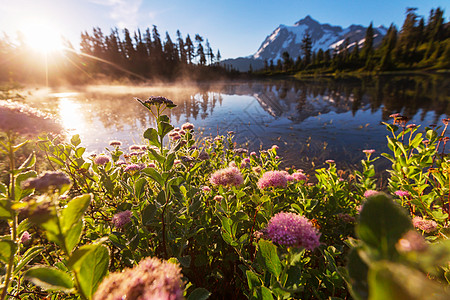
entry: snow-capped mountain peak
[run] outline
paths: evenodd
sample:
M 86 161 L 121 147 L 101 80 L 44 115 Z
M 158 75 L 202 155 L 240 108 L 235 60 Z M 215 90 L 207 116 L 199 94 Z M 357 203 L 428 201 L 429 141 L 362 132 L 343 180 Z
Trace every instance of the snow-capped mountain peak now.
M 272 32 L 263 42 L 257 51 L 253 56 L 254 59 L 265 60 L 271 60 L 275 63 L 278 59 L 282 59 L 282 53 L 286 51 L 290 54 L 290 57 L 295 58 L 302 56 L 301 47 L 303 37 L 308 33 L 312 40 L 312 51 L 333 49 L 337 46 L 338 47 L 343 43 L 345 39 L 348 39 L 350 45 L 362 45 L 367 28 L 360 25 L 352 25 L 346 28 L 338 26 L 333 26 L 329 24 L 321 24 L 308 15 L 291 26 L 281 25 Z M 381 26 L 374 29 L 374 45 L 378 44 L 387 31 L 385 27 Z

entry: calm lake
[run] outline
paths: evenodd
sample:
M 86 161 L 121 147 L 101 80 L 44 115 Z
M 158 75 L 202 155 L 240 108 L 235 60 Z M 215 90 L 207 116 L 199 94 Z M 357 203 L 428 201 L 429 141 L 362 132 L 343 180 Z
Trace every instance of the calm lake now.
M 135 143 L 143 143 L 142 132 L 154 123 L 150 115 L 133 97 L 146 99 L 150 96 L 166 96 L 179 106 L 168 112 L 174 125 L 179 126 L 186 122 L 192 122 L 202 137 L 224 135 L 229 131 L 235 132 L 236 142 L 253 150 L 266 149 L 275 144 L 279 146 L 279 155 L 284 158 L 283 166 L 294 165 L 305 170 L 324 165 L 326 159 L 333 159 L 343 168 L 356 164 L 364 157 L 362 149 L 375 149 L 378 154 L 388 151 L 386 144 L 387 131 L 381 122 L 391 122 L 389 115 L 393 113 L 401 113 L 411 119 L 410 123 L 427 126 L 434 123 L 441 125 L 441 119 L 450 115 L 450 76 L 415 76 L 377 77 L 373 78 L 290 80 L 238 82 L 143 86 L 96 85 L 79 88 L 60 88 L 32 94 L 26 100 L 51 110 L 60 117 L 65 128 L 73 134 L 80 134 L 83 145 L 91 152 L 101 153 L 111 140 L 121 140 L 125 147 Z

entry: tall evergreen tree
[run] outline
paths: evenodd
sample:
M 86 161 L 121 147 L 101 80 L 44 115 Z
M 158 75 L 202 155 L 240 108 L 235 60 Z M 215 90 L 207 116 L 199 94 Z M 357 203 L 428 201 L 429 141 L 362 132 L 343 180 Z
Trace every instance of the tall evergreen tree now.
M 308 34 L 310 33 L 305 33 L 305 35 L 303 37 L 301 45 L 302 53 L 303 51 L 305 65 L 309 65 L 311 61 L 311 60 L 312 40 L 310 35 Z
M 367 60 L 368 56 L 372 54 L 373 50 L 373 44 L 374 36 L 373 23 L 371 22 L 369 26 L 366 30 L 365 38 L 363 48 L 362 46 L 361 55 L 362 57 Z
M 192 64 L 192 62 L 194 55 L 194 47 L 191 39 L 189 35 L 189 33 L 186 38 L 185 46 L 186 50 L 186 55 L 188 64 Z

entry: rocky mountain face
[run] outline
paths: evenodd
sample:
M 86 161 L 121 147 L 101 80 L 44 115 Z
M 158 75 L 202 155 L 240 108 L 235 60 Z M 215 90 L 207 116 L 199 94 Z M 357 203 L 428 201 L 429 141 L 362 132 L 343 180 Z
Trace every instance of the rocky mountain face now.
M 363 44 L 367 27 L 359 25 L 352 25 L 346 28 L 338 26 L 333 26 L 329 24 L 322 24 L 308 16 L 296 22 L 293 26 L 279 25 L 262 43 L 256 53 L 245 58 L 231 59 L 223 61 L 224 64 L 228 64 L 241 71 L 247 71 L 251 65 L 254 70 L 262 67 L 265 60 L 270 61 L 271 59 L 275 65 L 278 59 L 282 59 L 282 53 L 286 51 L 294 59 L 302 55 L 301 45 L 304 34 L 309 34 L 312 41 L 312 50 L 317 51 L 320 49 L 325 50 L 333 50 L 341 45 L 347 38 L 349 43 L 349 48 L 353 48 L 357 43 L 360 48 Z M 378 45 L 387 32 L 386 27 L 380 26 L 374 29 L 374 47 Z

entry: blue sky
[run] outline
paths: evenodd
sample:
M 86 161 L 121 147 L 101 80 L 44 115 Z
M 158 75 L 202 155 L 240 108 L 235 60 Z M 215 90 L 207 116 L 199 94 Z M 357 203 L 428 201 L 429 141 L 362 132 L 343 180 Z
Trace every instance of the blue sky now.
M 388 27 L 392 22 L 400 27 L 403 23 L 405 7 L 417 7 L 419 15 L 427 17 L 431 8 L 442 7 L 448 20 L 448 0 L 379 0 L 375 1 L 351 0 L 229 0 L 218 1 L 210 0 L 167 0 L 163 1 L 147 0 L 0 0 L 0 30 L 14 37 L 18 28 L 38 22 L 44 22 L 53 26 L 77 46 L 81 30 L 91 32 L 94 26 L 100 26 L 107 35 L 112 27 L 126 27 L 132 30 L 139 28 L 143 29 L 157 25 L 162 38 L 167 30 L 174 41 L 178 28 L 184 37 L 189 33 L 192 37 L 197 33 L 208 39 L 215 52 L 220 49 L 223 58 L 246 56 L 254 53 L 269 34 L 280 24 L 291 25 L 308 15 L 320 22 L 345 27 L 354 24 L 369 25 L 372 20 L 374 26 L 384 25 Z

